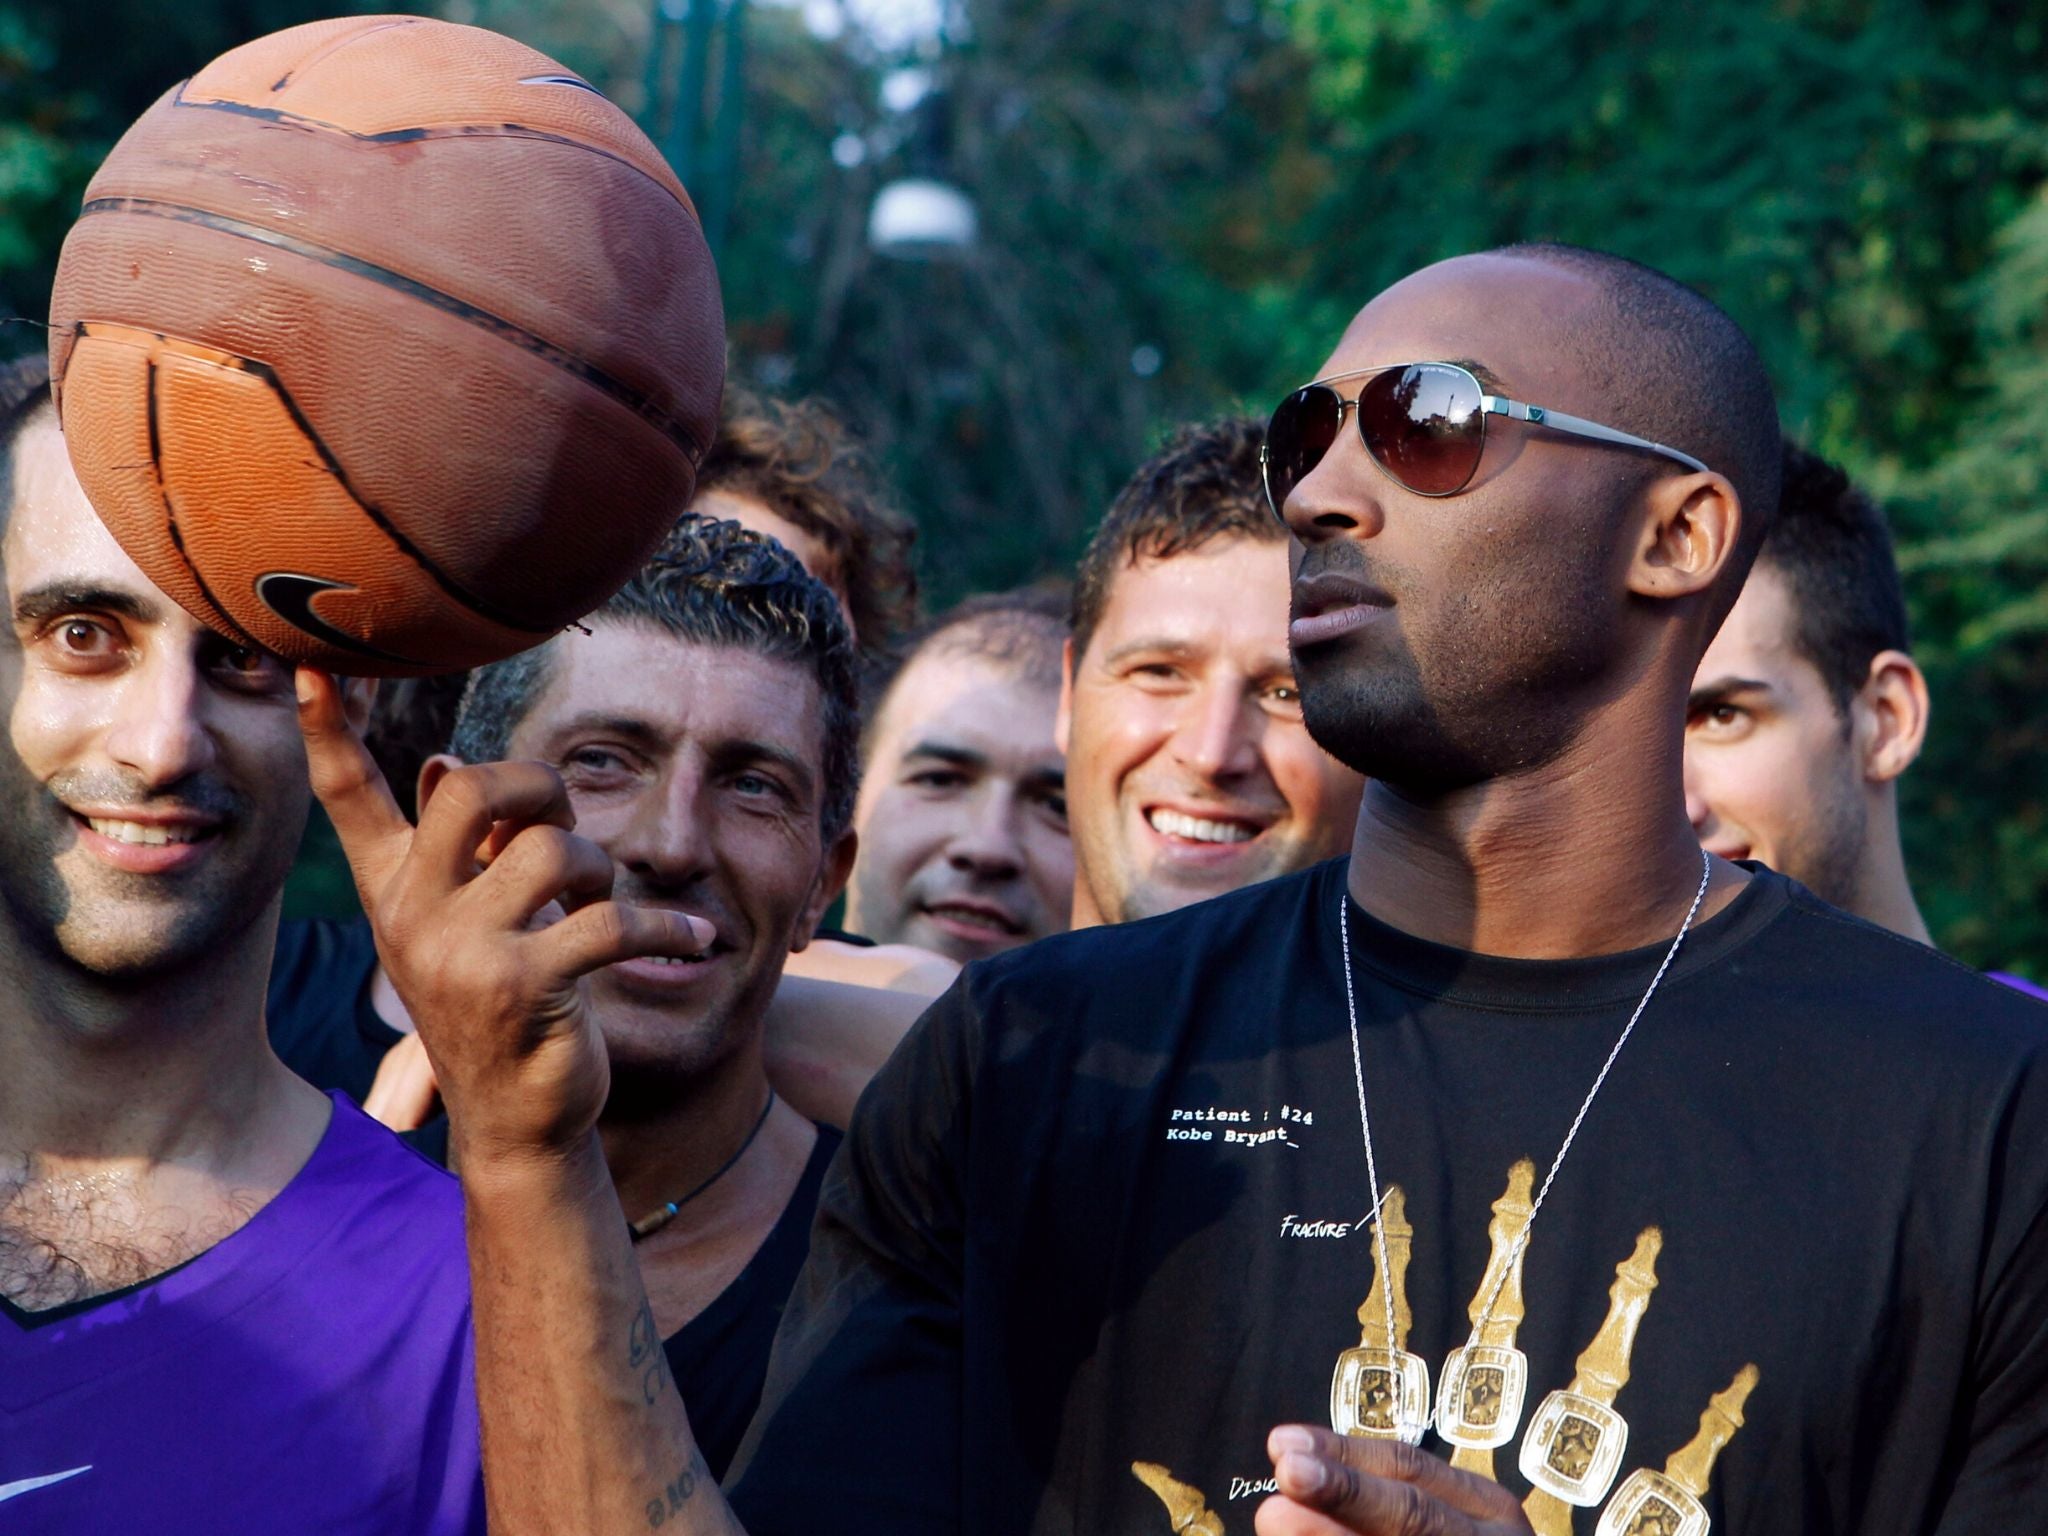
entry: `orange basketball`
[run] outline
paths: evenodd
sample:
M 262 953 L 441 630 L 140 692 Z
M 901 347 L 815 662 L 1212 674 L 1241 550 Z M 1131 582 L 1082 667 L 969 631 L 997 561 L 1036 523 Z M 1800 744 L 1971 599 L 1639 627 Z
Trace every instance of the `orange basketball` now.
M 240 642 L 346 673 L 409 675 L 471 667 L 534 645 L 603 601 L 643 562 L 688 501 L 721 401 L 725 337 L 716 274 L 691 201 L 659 153 L 619 108 L 545 56 L 487 30 L 392 15 L 300 25 L 230 51 L 161 98 L 121 139 L 93 180 L 62 252 L 52 304 L 52 374 L 69 453 L 95 509 L 140 568 L 199 619 Z

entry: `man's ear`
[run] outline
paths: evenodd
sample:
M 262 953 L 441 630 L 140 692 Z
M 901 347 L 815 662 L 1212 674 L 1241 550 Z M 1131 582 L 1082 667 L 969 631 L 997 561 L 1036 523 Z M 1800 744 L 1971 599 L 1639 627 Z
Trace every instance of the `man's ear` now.
M 1064 758 L 1069 754 L 1074 669 L 1076 660 L 1073 641 L 1070 636 L 1062 644 L 1061 686 L 1054 727 L 1056 748 Z
M 839 835 L 825 855 L 817 884 L 797 926 L 791 945 L 791 953 L 800 952 L 809 945 L 826 911 L 845 890 L 853 869 L 858 847 L 858 835 L 849 825 Z
M 1646 498 L 1635 556 L 1629 571 L 1629 589 L 1638 595 L 1666 600 L 1686 597 L 1711 590 L 1733 558 L 1741 535 L 1743 513 L 1737 493 L 1727 478 L 1710 471 L 1655 479 Z
M 1884 784 L 1896 779 L 1915 761 L 1923 746 L 1930 719 L 1930 694 L 1923 674 L 1910 656 L 1898 650 L 1884 650 L 1872 659 L 1866 680 L 1850 704 L 1861 773 L 1867 782 Z
M 449 753 L 439 753 L 428 757 L 420 766 L 416 783 L 416 816 L 423 813 L 433 793 L 450 772 L 465 765 L 462 759 Z
M 345 717 L 352 728 L 360 735 L 366 730 L 379 688 L 379 679 L 372 677 L 346 677 L 338 679 Z

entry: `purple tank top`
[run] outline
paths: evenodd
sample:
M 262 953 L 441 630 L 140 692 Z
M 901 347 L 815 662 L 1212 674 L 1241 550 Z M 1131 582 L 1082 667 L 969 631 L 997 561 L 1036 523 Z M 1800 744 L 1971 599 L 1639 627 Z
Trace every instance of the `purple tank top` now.
M 169 1536 L 217 1532 L 480 1533 L 485 1530 L 461 1198 L 457 1184 L 336 1093 L 330 1125 L 302 1171 L 242 1228 L 183 1267 L 95 1307 L 28 1326 L 0 1313 L 0 1532 L 71 1533 L 147 1530 Z
M 1985 973 L 1989 978 L 2024 994 L 2042 1001 L 2048 1001 L 2048 991 L 2018 976 L 1994 971 Z

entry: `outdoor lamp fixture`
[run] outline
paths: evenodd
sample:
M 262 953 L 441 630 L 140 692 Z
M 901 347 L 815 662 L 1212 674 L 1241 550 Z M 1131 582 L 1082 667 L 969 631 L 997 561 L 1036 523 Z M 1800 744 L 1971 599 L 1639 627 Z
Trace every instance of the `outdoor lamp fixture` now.
M 907 177 L 887 183 L 878 191 L 870 211 L 867 230 L 868 245 L 878 254 L 899 259 L 926 261 L 958 259 L 972 249 L 978 237 L 978 215 L 973 201 L 955 185 L 926 177 Z
M 870 208 L 867 230 L 868 245 L 879 256 L 926 262 L 963 260 L 977 243 L 979 220 L 975 202 L 951 178 L 953 129 L 950 93 L 935 81 L 933 68 L 914 67 L 895 70 L 882 81 L 882 104 L 901 132 L 903 174 L 880 187 Z

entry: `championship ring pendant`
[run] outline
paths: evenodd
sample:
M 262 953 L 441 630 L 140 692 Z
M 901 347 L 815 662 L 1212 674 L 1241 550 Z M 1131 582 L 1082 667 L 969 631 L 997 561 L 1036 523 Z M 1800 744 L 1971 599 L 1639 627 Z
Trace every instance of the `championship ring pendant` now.
M 1475 1344 L 1455 1349 L 1447 1359 L 1439 1386 L 1436 1427 L 1439 1435 L 1450 1444 L 1475 1449 L 1491 1449 L 1505 1444 L 1513 1438 L 1524 1404 L 1529 1369 L 1525 1354 L 1510 1346 Z
M 1618 1473 L 1628 1434 L 1626 1421 L 1607 1404 L 1577 1392 L 1554 1391 L 1540 1403 L 1522 1443 L 1518 1465 L 1523 1476 L 1533 1485 L 1572 1505 L 1591 1508 L 1600 1504 Z
M 1646 1468 L 1637 1470 L 1625 1480 L 1602 1514 L 1594 1536 L 1707 1536 L 1711 1519 L 1698 1497 L 1669 1476 Z
M 1420 1444 L 1429 1424 L 1430 1383 L 1427 1363 L 1419 1356 L 1405 1350 L 1363 1346 L 1345 1351 L 1338 1359 L 1331 1389 L 1331 1425 L 1345 1435 L 1397 1439 L 1411 1445 Z

